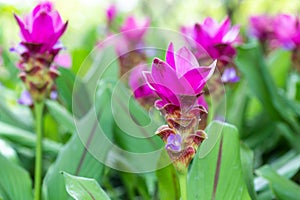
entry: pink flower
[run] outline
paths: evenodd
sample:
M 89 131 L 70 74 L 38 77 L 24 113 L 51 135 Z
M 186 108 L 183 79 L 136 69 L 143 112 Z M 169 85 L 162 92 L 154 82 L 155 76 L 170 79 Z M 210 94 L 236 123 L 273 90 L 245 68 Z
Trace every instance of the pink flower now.
M 273 25 L 274 32 L 275 36 L 275 40 L 277 44 L 282 46 L 287 49 L 293 49 L 298 46 L 300 46 L 300 29 L 299 18 L 291 15 L 285 14 L 280 14 L 274 18 Z
M 273 35 L 273 17 L 264 14 L 264 15 L 251 16 L 249 20 L 250 26 L 250 27 L 249 31 L 251 35 L 262 41 L 268 40 L 272 39 Z
M 125 21 L 123 25 L 121 26 L 120 30 L 123 34 L 126 39 L 132 42 L 137 43 L 142 39 L 146 32 L 150 24 L 150 20 L 148 19 L 145 20 L 139 23 L 133 16 L 129 16 Z
M 117 10 L 115 5 L 113 4 L 112 4 L 107 8 L 106 12 L 106 16 L 108 24 L 111 24 L 112 22 L 115 18 L 117 14 Z
M 204 20 L 202 24 L 195 24 L 194 28 L 188 27 L 183 27 L 182 30 L 183 33 L 188 36 L 195 40 L 196 44 L 192 44 L 192 46 L 196 52 L 195 52 L 198 58 L 199 54 L 203 54 L 203 50 L 207 52 L 211 58 L 220 60 L 226 62 L 230 62 L 233 57 L 235 56 L 236 52 L 233 46 L 234 44 L 239 42 L 239 26 L 235 26 L 231 27 L 231 22 L 228 17 L 220 24 L 213 19 L 209 17 Z
M 134 97 L 137 99 L 147 97 L 151 97 L 156 96 L 154 91 L 150 88 L 145 79 L 142 72 L 148 69 L 145 65 L 139 65 L 133 69 L 129 77 L 129 85 L 134 93 Z
M 185 47 L 181 48 L 175 54 L 172 42 L 170 44 L 166 53 L 166 61 L 163 61 L 157 58 L 154 59 L 152 65 L 152 72 L 144 72 L 144 75 L 151 89 L 155 91 L 162 100 L 163 101 L 157 102 L 157 106 L 161 106 L 165 105 L 169 103 L 173 104 L 177 106 L 193 106 L 195 103 L 198 104 L 198 99 L 201 94 L 206 82 L 212 75 L 216 66 L 216 60 L 209 66 L 202 66 L 200 67 L 197 60 L 191 52 Z
M 21 44 L 25 46 L 29 51 L 32 51 L 42 53 L 46 51 L 50 51 L 56 49 L 56 47 L 60 49 L 60 46 L 55 46 L 58 42 L 58 41 L 61 36 L 65 31 L 68 23 L 63 23 L 61 17 L 57 11 L 53 9 L 53 4 L 47 1 L 43 2 L 36 6 L 30 14 L 24 17 L 23 21 L 19 16 L 15 15 L 15 18 L 20 28 L 20 33 L 22 40 Z

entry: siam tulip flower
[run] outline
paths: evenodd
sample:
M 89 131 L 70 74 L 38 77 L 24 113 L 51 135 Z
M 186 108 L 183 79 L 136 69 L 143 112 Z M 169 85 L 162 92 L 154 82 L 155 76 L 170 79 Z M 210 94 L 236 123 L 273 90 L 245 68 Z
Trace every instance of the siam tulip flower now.
M 139 23 L 136 18 L 132 17 L 134 16 L 129 16 L 125 21 L 123 25 L 120 27 L 120 31 L 122 35 L 122 40 L 118 41 L 116 47 L 116 51 L 119 56 L 119 60 L 121 68 L 120 73 L 121 71 L 121 76 L 123 75 L 131 69 L 136 66 L 147 61 L 147 57 L 146 53 L 142 49 L 144 45 L 144 37 L 148 28 L 150 24 L 150 20 L 148 19 L 145 20 Z
M 275 45 L 283 47 L 284 49 L 291 50 L 292 52 L 292 60 L 294 65 L 293 65 L 296 70 L 300 72 L 300 18 L 298 17 L 286 14 L 279 14 L 281 15 L 277 15 L 274 19 L 273 25 L 274 29 L 274 40 Z
M 235 56 L 236 52 L 233 45 L 239 42 L 239 26 L 235 26 L 231 27 L 231 23 L 229 18 L 226 18 L 220 25 L 212 18 L 209 17 L 204 20 L 202 24 L 196 24 L 193 29 L 188 27 L 183 27 L 182 32 L 187 35 L 192 37 L 200 46 L 205 49 L 211 58 L 221 60 L 227 62 L 231 60 L 233 56 Z M 193 45 L 196 46 L 198 45 Z
M 58 41 L 61 36 L 65 31 L 67 26 L 67 22 L 63 23 L 61 18 L 58 12 L 53 9 L 53 4 L 50 2 L 44 2 L 36 6 L 33 11 L 22 19 L 19 16 L 15 15 L 15 18 L 20 28 L 20 33 L 22 40 L 21 45 L 25 46 L 29 52 L 34 52 L 43 53 L 47 51 L 57 51 L 61 47 L 57 47 Z
M 20 28 L 21 42 L 10 50 L 19 54 L 21 58 L 17 66 L 20 70 L 20 77 L 24 83 L 33 100 L 38 102 L 42 101 L 50 95 L 50 93 L 54 88 L 54 81 L 59 74 L 57 69 L 57 65 L 68 65 L 69 60 L 66 57 L 62 58 L 56 56 L 63 47 L 59 39 L 66 29 L 67 23 L 63 23 L 59 13 L 53 8 L 53 4 L 50 2 L 42 2 L 34 8 L 32 12 L 23 19 L 23 20 L 15 14 L 15 18 Z
M 214 71 L 216 64 L 216 60 L 209 66 L 200 67 L 197 60 L 191 52 L 185 47 L 181 48 L 175 54 L 174 49 L 172 42 L 170 43 L 166 55 L 166 61 L 163 61 L 157 58 L 154 59 L 152 65 L 152 72 L 145 72 L 144 74 L 149 85 L 157 94 L 161 99 L 161 100 L 157 102 L 157 106 L 163 106 L 169 103 L 179 106 L 187 107 L 194 106 L 195 102 L 197 105 L 198 98 L 201 94 L 202 90 L 205 86 L 206 82 L 212 75 Z
M 300 29 L 299 18 L 291 15 L 285 14 L 279 14 L 274 18 L 273 23 L 274 35 L 276 43 L 286 49 L 291 50 L 296 48 L 300 46 Z
M 156 95 L 154 91 L 150 88 L 145 79 L 143 75 L 143 71 L 145 71 L 149 68 L 146 67 L 146 65 L 139 65 L 132 70 L 130 74 L 128 83 L 133 92 L 135 98 L 138 99 L 142 99 L 142 98 L 146 100 L 149 99 L 156 99 Z
M 251 35 L 258 39 L 262 42 L 269 41 L 272 39 L 274 34 L 273 29 L 273 17 L 265 14 L 262 15 L 252 16 L 251 16 L 249 20 L 250 26 L 249 32 L 250 34 Z
M 193 39 L 193 41 L 188 40 L 198 60 L 203 60 L 211 58 L 214 60 L 217 59 L 218 61 L 218 67 L 221 72 L 224 70 L 223 67 L 233 63 L 233 59 L 236 54 L 236 49 L 235 51 L 234 45 L 240 42 L 239 34 L 239 30 L 240 30 L 239 26 L 235 26 L 231 27 L 231 22 L 228 17 L 220 24 L 213 19 L 209 17 L 204 20 L 202 24 L 197 23 L 194 27 L 183 27 L 181 31 L 187 36 Z M 206 52 L 207 56 L 202 57 Z
M 186 173 L 189 163 L 194 156 L 199 145 L 206 137 L 205 131 L 198 130 L 200 121 L 204 118 L 207 113 L 207 105 L 202 95 L 203 91 L 202 91 L 207 81 L 212 75 L 216 66 L 216 60 L 209 66 L 199 66 L 197 59 L 194 56 L 185 46 L 174 53 L 174 48 L 172 43 L 170 43 L 166 55 L 165 61 L 156 58 L 153 60 L 151 72 L 143 72 L 150 88 L 162 99 L 155 102 L 156 107 L 164 115 L 167 125 L 163 125 L 157 130 L 156 134 L 160 136 L 165 143 L 165 147 L 175 167 L 179 173 Z
M 150 24 L 150 20 L 148 19 L 145 20 L 139 23 L 135 17 L 131 16 L 128 16 L 123 25 L 121 26 L 120 31 L 123 35 L 128 41 L 133 43 L 137 43 L 142 40 L 142 39 L 146 32 Z
M 108 25 L 110 25 L 113 21 L 117 15 L 117 9 L 115 5 L 113 4 L 111 4 L 106 10 L 106 16 Z

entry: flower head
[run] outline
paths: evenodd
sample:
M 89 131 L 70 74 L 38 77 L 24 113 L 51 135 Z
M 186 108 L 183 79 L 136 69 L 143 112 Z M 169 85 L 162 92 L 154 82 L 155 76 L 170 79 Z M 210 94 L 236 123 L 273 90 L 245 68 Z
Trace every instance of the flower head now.
M 285 14 L 280 14 L 275 17 L 273 23 L 274 34 L 275 40 L 278 44 L 279 45 L 285 48 L 290 50 L 300 46 L 300 29 L 299 18 L 291 15 Z
M 115 18 L 117 14 L 117 9 L 115 5 L 113 4 L 112 4 L 107 8 L 106 12 L 106 16 L 108 24 L 111 24 L 112 22 Z
M 265 14 L 263 15 L 251 16 L 249 20 L 250 25 L 250 29 L 249 31 L 251 35 L 255 37 L 261 41 L 269 40 L 272 39 L 274 33 L 273 30 L 273 18 L 272 16 L 266 15 Z
M 148 69 L 145 65 L 139 65 L 132 70 L 130 75 L 129 78 L 129 85 L 134 93 L 134 97 L 137 99 L 141 98 L 150 97 L 156 96 L 154 91 L 150 88 L 145 79 L 142 72 Z
M 55 88 L 55 84 L 54 80 L 59 76 L 58 65 L 60 66 L 69 67 L 71 60 L 68 55 L 62 56 L 58 56 L 59 52 L 63 47 L 59 39 L 66 29 L 67 23 L 63 23 L 59 13 L 53 8 L 53 4 L 50 2 L 42 2 L 35 7 L 29 14 L 22 19 L 15 14 L 16 19 L 21 31 L 21 42 L 11 49 L 20 55 L 21 57 L 17 65 L 20 70 L 20 74 L 19 76 L 24 83 L 30 97 L 35 102 L 39 102 L 49 97 L 55 97 L 55 94 L 51 93 Z
M 15 15 L 15 18 L 20 28 L 20 33 L 22 40 L 21 44 L 26 47 L 28 51 L 32 51 L 42 53 L 46 51 L 50 51 L 60 47 L 56 46 L 60 37 L 65 31 L 67 26 L 67 22 L 63 24 L 61 17 L 57 11 L 53 9 L 53 4 L 47 1 L 41 3 L 34 8 L 33 11 L 26 16 L 22 20 L 19 16 Z
M 121 26 L 120 31 L 122 34 L 123 32 L 124 37 L 131 42 L 132 42 L 136 43 L 142 39 L 146 32 L 150 24 L 150 20 L 148 19 L 145 20 L 139 23 L 135 17 L 131 16 L 127 17 L 123 25 Z
M 183 27 L 182 30 L 183 33 L 188 36 L 195 40 L 196 43 L 191 44 L 195 51 L 196 56 L 199 57 L 199 54 L 203 54 L 203 49 L 212 58 L 226 63 L 231 61 L 234 56 L 235 56 L 236 52 L 233 46 L 235 43 L 239 42 L 239 26 L 235 26 L 231 27 L 231 22 L 228 17 L 220 24 L 213 19 L 209 17 L 204 20 L 202 24 L 196 24 L 193 28 L 189 27 Z
M 152 63 L 152 72 L 143 72 L 149 85 L 157 94 L 162 100 L 159 104 L 164 105 L 170 103 L 179 106 L 188 106 L 186 107 L 194 106 L 198 99 L 207 81 L 213 73 L 216 65 L 216 60 L 209 66 L 202 66 L 200 67 L 197 60 L 191 52 L 185 47 L 181 48 L 175 54 L 174 49 L 172 42 L 170 43 L 166 55 L 166 61 L 163 61 L 157 58 L 154 59 Z

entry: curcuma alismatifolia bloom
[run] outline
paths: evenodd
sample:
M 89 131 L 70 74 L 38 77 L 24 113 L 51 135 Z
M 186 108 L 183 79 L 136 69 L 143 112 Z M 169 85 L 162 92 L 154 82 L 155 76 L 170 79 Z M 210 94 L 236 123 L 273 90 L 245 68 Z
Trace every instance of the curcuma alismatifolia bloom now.
M 262 15 L 251 16 L 249 20 L 249 26 L 250 24 L 249 32 L 251 36 L 253 36 L 258 39 L 262 42 L 269 41 L 272 39 L 274 34 L 273 29 L 273 17 L 269 15 L 264 14 Z
M 22 57 L 17 65 L 21 72 L 20 77 L 25 84 L 26 88 L 29 92 L 33 101 L 41 101 L 49 96 L 54 89 L 55 91 L 54 80 L 60 74 L 57 70 L 57 65 L 53 62 L 56 56 L 63 47 L 59 40 L 59 39 L 65 31 L 67 26 L 67 22 L 63 23 L 58 11 L 54 10 L 52 2 L 42 2 L 35 7 L 29 14 L 22 19 L 15 14 L 15 18 L 19 26 L 20 30 L 21 41 L 17 46 L 10 49 L 18 54 Z
M 144 43 L 144 37 L 150 24 L 150 20 L 149 19 L 141 20 L 143 21 L 138 21 L 135 17 L 131 16 L 128 16 L 125 20 L 123 24 L 120 28 L 120 32 L 122 35 L 122 40 L 118 42 L 117 46 L 116 47 L 117 54 L 119 55 L 119 60 L 121 68 L 121 75 L 123 75 L 131 69 L 136 66 L 147 61 L 147 56 L 143 49 Z
M 165 61 L 155 58 L 152 64 L 152 71 L 143 72 L 149 86 L 161 99 L 156 101 L 155 104 L 156 108 L 159 109 L 164 116 L 167 124 L 160 127 L 157 131 L 157 133 L 165 143 L 165 147 L 178 172 L 186 172 L 188 166 L 191 160 L 194 156 L 199 145 L 206 137 L 204 130 L 198 130 L 200 120 L 207 112 L 205 100 L 202 95 L 203 93 L 203 89 L 207 81 L 213 75 L 216 65 L 216 60 L 209 66 L 199 66 L 197 59 L 194 56 L 191 51 L 184 47 L 175 52 L 172 42 L 167 49 Z
M 231 22 L 228 17 L 220 24 L 213 19 L 208 16 L 201 24 L 199 23 L 195 24 L 194 27 L 182 27 L 181 31 L 187 36 L 194 40 L 187 38 L 189 44 L 198 60 L 208 59 L 207 57 L 218 60 L 217 66 L 222 73 L 227 73 L 226 71 L 224 72 L 224 67 L 232 67 L 233 63 L 233 59 L 236 54 L 236 49 L 235 51 L 234 45 L 240 42 L 239 34 L 240 26 L 235 26 L 231 27 Z M 234 77 L 233 79 L 229 79 L 228 82 L 235 82 L 240 78 Z M 206 54 L 208 56 L 202 56 Z
M 300 18 L 297 16 L 290 15 L 286 14 L 280 14 L 276 16 L 275 16 L 273 21 L 274 37 L 274 42 L 276 46 L 280 46 L 284 48 L 285 49 L 290 50 L 294 53 L 292 55 L 292 59 L 295 69 L 299 71 L 300 73 Z
M 139 101 L 140 104 L 146 108 L 150 108 L 158 97 L 157 96 L 154 91 L 150 88 L 146 81 L 144 76 L 143 75 L 143 71 L 144 71 L 148 70 L 147 65 L 143 64 L 141 64 L 132 69 L 132 70 L 129 77 L 128 83 L 130 87 L 133 92 L 134 98 Z

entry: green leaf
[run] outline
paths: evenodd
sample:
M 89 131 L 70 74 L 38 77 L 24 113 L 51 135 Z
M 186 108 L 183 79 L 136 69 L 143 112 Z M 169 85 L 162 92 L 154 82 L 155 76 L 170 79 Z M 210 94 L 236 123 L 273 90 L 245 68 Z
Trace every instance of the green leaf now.
M 56 79 L 56 83 L 57 89 L 59 95 L 59 99 L 61 99 L 63 103 L 70 112 L 72 109 L 72 97 L 74 84 L 76 77 L 74 73 L 68 69 L 63 68 L 59 68 L 60 76 Z
M 279 114 L 274 107 L 273 103 L 273 99 L 277 96 L 276 92 L 277 90 L 270 75 L 267 70 L 261 49 L 259 49 L 257 43 L 252 43 L 241 46 L 237 48 L 238 52 L 236 59 L 236 62 L 239 69 L 246 77 L 249 83 L 250 88 L 252 91 L 258 98 L 264 106 L 265 110 L 269 113 L 271 118 L 276 119 L 280 118 Z
M 158 191 L 159 199 L 170 199 L 175 200 L 180 199 L 180 190 L 178 181 L 177 177 L 177 173 L 173 166 L 174 165 L 170 165 L 166 167 L 158 170 L 156 172 L 158 183 Z
M 48 200 L 67 199 L 68 195 L 66 191 L 65 191 L 63 178 L 58 172 L 63 171 L 73 174 L 76 176 L 80 176 L 98 179 L 101 177 L 103 169 L 102 163 L 94 157 L 96 153 L 106 157 L 107 145 L 104 141 L 99 140 L 98 136 L 101 135 L 93 127 L 99 124 L 102 130 L 106 133 L 109 138 L 112 131 L 112 116 L 107 113 L 111 110 L 110 106 L 107 106 L 110 100 L 110 90 L 107 89 L 108 85 L 102 85 L 96 93 L 95 109 L 97 113 L 97 119 L 90 120 L 88 117 L 86 122 L 83 123 L 85 129 L 83 134 L 81 129 L 77 129 L 81 133 L 75 132 L 70 140 L 61 150 L 54 164 L 49 169 L 44 180 L 44 191 Z M 91 106 L 89 101 L 87 106 Z
M 300 196 L 300 189 L 299 185 L 298 185 L 284 177 L 279 175 L 275 170 L 270 167 L 270 166 L 267 165 L 263 167 L 256 171 L 257 174 L 267 179 L 271 187 L 274 194 L 278 199 L 283 200 L 298 200 Z
M 290 151 L 276 160 L 272 163 L 271 164 L 272 169 L 276 170 L 276 173 L 286 178 L 290 178 L 292 177 L 299 171 L 300 167 L 300 155 L 297 155 L 295 151 Z M 260 191 L 264 189 L 266 186 L 268 182 L 263 178 L 261 177 L 256 177 L 254 181 L 256 191 Z M 263 166 L 256 170 L 259 171 L 265 167 L 266 165 Z
M 204 141 L 197 153 L 192 164 L 188 179 L 188 199 L 192 200 L 196 199 L 201 200 L 213 199 L 218 200 L 228 199 L 243 200 L 251 199 L 248 193 L 246 185 L 243 176 L 243 172 L 240 157 L 240 145 L 238 131 L 234 126 L 224 123 L 214 121 L 207 127 L 206 131 L 208 135 L 208 139 Z M 205 143 L 215 143 L 208 140 L 215 140 L 216 137 L 209 138 L 213 134 L 218 135 L 216 144 L 208 154 L 204 157 L 200 157 L 202 149 L 202 145 Z M 220 132 L 219 134 L 215 132 Z
M 76 200 L 90 200 L 88 199 L 95 200 L 110 200 L 110 199 L 103 189 L 101 188 L 95 179 L 93 179 L 81 177 L 71 175 L 65 172 L 61 172 L 64 176 L 66 187 L 67 193 L 71 196 Z
M 30 110 L 27 106 L 19 105 L 16 101 L 18 98 L 14 91 L 8 89 L 0 85 L 1 94 L 0 103 L 0 111 L 1 109 L 0 116 L 0 121 L 2 121 L 6 123 L 29 131 L 33 130 L 33 119 L 32 114 Z
M 58 172 L 63 171 L 77 175 L 93 178 L 99 178 L 102 172 L 103 165 L 91 155 L 82 143 L 78 135 L 74 134 L 71 139 L 61 150 L 55 162 L 49 169 L 45 177 L 44 182 L 44 189 L 43 189 L 48 200 L 67 199 L 68 196 L 65 190 L 64 185 L 63 177 Z
M 0 196 L 1 196 L 6 200 L 17 200 L 15 199 L 31 200 L 33 199 L 32 190 L 32 186 L 31 179 L 27 171 L 26 171 L 22 168 L 14 163 L 13 163 L 4 157 L 0 154 L 0 164 L 1 168 L 0 173 Z
M 253 165 L 254 158 L 253 151 L 246 146 L 247 145 L 242 144 L 240 150 L 241 160 L 242 168 L 244 176 L 244 180 L 247 186 L 247 188 L 252 200 L 256 200 L 257 198 L 256 193 L 254 187 L 254 182 L 253 171 L 254 163 Z
M 17 144 L 34 149 L 36 144 L 36 136 L 34 133 L 15 127 L 0 121 L 0 138 L 3 138 L 16 144 Z M 59 150 L 61 145 L 55 142 L 45 139 L 43 141 L 43 151 L 46 153 L 50 153 L 55 155 L 57 154 Z
M 70 132 L 74 132 L 76 129 L 75 125 L 74 124 L 74 120 L 71 114 L 71 113 L 62 106 L 55 101 L 52 101 L 48 100 L 47 102 L 46 100 L 46 105 L 50 113 L 56 120 L 60 124 L 65 128 L 66 128 L 66 130 Z
M 277 88 L 273 79 L 269 72 L 268 72 L 262 52 L 257 43 L 252 43 L 241 46 L 237 48 L 238 52 L 236 59 L 237 65 L 242 72 L 246 77 L 249 83 L 250 88 L 257 97 L 261 102 L 265 110 L 272 121 L 282 121 L 292 128 L 292 134 L 293 139 L 287 138 L 291 146 L 296 149 L 300 152 L 300 146 L 292 142 L 294 140 L 296 141 L 300 140 L 300 126 L 297 120 L 297 111 L 295 111 L 293 107 L 286 103 L 286 97 L 280 95 L 278 88 Z
M 279 49 L 271 53 L 267 60 L 267 65 L 270 72 L 277 86 L 283 88 L 285 87 L 288 76 L 289 71 L 292 64 L 291 61 L 291 51 L 283 50 L 284 49 Z

